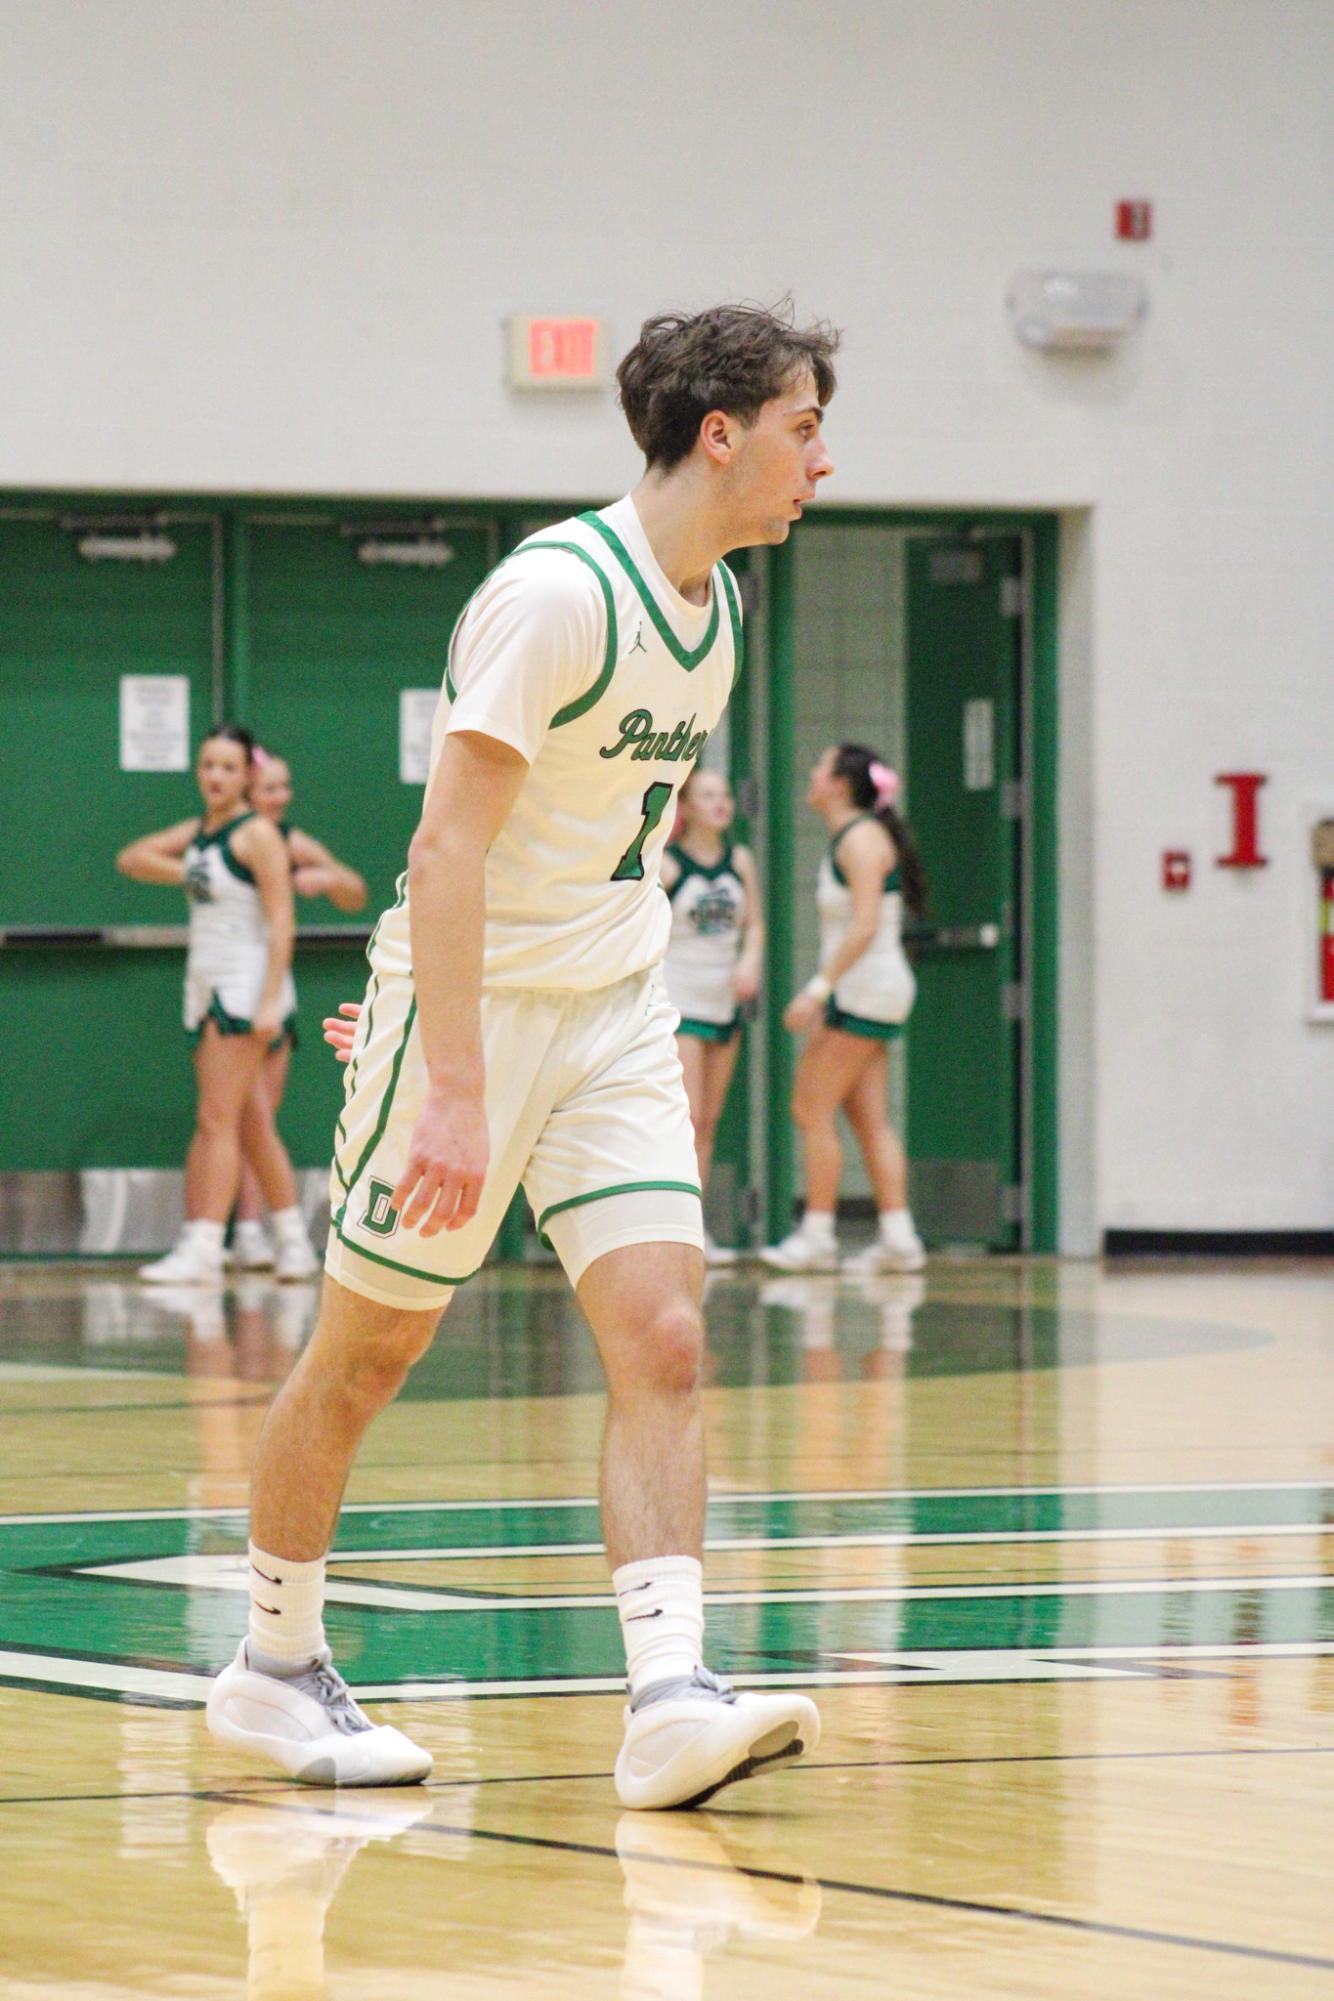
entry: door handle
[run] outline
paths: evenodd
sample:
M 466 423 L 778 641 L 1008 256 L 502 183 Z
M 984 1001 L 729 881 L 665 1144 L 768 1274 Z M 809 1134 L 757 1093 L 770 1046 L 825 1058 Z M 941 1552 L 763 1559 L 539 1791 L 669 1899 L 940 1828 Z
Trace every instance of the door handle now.
M 1002 935 L 1001 927 L 994 922 L 971 926 L 942 926 L 918 925 L 905 929 L 904 943 L 916 952 L 955 953 L 998 950 L 1001 943 Z

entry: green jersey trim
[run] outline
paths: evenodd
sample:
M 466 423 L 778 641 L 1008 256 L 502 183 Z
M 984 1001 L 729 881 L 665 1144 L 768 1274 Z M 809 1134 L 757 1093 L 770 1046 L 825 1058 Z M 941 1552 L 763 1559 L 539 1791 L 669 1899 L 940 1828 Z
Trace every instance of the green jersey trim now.
M 745 657 L 745 644 L 739 590 L 727 566 L 724 562 L 717 567 L 724 581 L 733 638 L 734 660 L 733 688 L 742 671 Z
M 467 1283 L 476 1273 L 455 1277 L 418 1269 L 368 1250 L 348 1237 L 341 1226 L 342 1210 L 334 1220 L 333 1228 L 340 1242 L 355 1255 L 371 1263 L 385 1267 L 396 1272 L 446 1287 L 455 1287 Z
M 702 1200 L 701 1190 L 697 1185 L 665 1180 L 648 1180 L 610 1186 L 566 1199 L 550 1206 L 539 1216 L 536 1227 L 539 1240 L 546 1249 L 554 1248 L 545 1235 L 546 1225 L 552 1217 L 564 1211 L 599 1200 L 626 1193 L 664 1191 L 691 1194 Z
M 584 694 L 563 707 L 551 720 L 550 728 L 557 728 L 575 720 L 595 704 L 606 691 L 615 669 L 618 647 L 618 634 L 613 592 L 609 580 L 599 565 L 587 551 L 575 543 L 552 540 L 527 541 L 502 560 L 478 588 L 479 592 L 504 563 L 537 549 L 557 550 L 574 555 L 592 571 L 600 586 L 606 617 L 606 639 L 602 664 L 597 679 Z M 451 704 L 457 700 L 457 688 L 452 675 L 452 643 L 476 595 L 476 590 L 469 599 L 454 628 L 446 658 L 445 685 Z
M 383 1136 L 397 1087 L 403 1058 L 416 1016 L 417 1004 L 414 996 L 406 1016 L 400 1042 L 392 1063 L 390 1075 L 376 1125 L 349 1180 L 344 1185 L 347 1191 L 334 1222 L 337 1229 L 344 1217 L 350 1196 Z
M 252 871 L 233 854 L 230 843 L 230 837 L 236 829 L 256 817 L 255 811 L 251 809 L 236 816 L 208 834 L 203 833 L 202 826 L 193 839 L 190 845 L 201 851 L 213 846 L 218 846 L 221 860 L 234 877 L 253 886 L 256 880 Z
M 611 527 L 597 513 L 589 512 L 577 517 L 605 540 L 632 583 L 660 637 L 677 663 L 687 672 L 693 671 L 709 654 L 717 637 L 719 622 L 719 593 L 715 575 L 711 597 L 711 613 L 705 633 L 698 647 L 690 652 L 681 644 L 629 552 Z

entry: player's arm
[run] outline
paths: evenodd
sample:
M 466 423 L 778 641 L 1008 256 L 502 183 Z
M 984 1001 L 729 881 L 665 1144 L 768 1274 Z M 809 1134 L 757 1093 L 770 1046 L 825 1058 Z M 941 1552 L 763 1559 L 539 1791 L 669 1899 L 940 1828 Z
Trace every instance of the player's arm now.
M 364 908 L 367 900 L 367 889 L 363 877 L 342 862 L 323 844 L 302 830 L 293 828 L 288 836 L 289 848 L 294 870 L 293 885 L 298 894 L 311 897 L 324 896 L 342 912 L 352 915 Z
M 761 984 L 765 939 L 757 870 L 751 851 L 742 845 L 733 849 L 733 864 L 745 890 L 745 907 L 741 935 L 741 947 L 733 977 L 733 990 L 738 1002 L 746 1003 L 756 999 Z
M 200 824 L 197 816 L 140 838 L 121 849 L 115 858 L 117 871 L 138 882 L 181 887 L 185 879 L 184 855 Z
M 256 815 L 237 831 L 231 840 L 235 855 L 253 874 L 269 935 L 268 952 L 264 981 L 252 1021 L 252 1033 L 268 1043 L 282 1028 L 281 997 L 283 984 L 291 966 L 295 932 L 294 905 L 288 856 L 282 836 L 271 823 Z
M 476 1212 L 489 1159 L 480 1003 L 483 956 L 486 854 L 512 809 L 529 766 L 516 749 L 484 734 L 469 732 L 445 736 L 420 824 L 409 849 L 409 900 L 413 978 L 429 1092 L 412 1134 L 408 1157 L 392 1199 L 407 1228 L 420 1226 L 423 1237 L 463 1226 Z
M 895 852 L 892 840 L 880 824 L 867 820 L 850 828 L 839 845 L 839 863 L 849 888 L 852 906 L 848 929 L 817 975 L 828 993 L 866 951 L 877 933 L 885 874 L 894 864 Z M 784 1015 L 785 1026 L 798 1032 L 814 1026 L 824 1008 L 824 994 L 804 989 L 789 1003 Z

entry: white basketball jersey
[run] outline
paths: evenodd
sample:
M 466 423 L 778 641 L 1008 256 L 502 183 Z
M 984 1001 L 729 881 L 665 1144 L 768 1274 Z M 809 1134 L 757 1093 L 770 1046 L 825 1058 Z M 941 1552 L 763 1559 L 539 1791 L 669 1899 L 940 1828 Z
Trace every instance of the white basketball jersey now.
M 485 986 L 596 990 L 660 962 L 666 945 L 671 913 L 658 876 L 679 790 L 724 710 L 743 656 L 739 592 L 724 564 L 714 568 L 708 605 L 691 605 L 667 582 L 628 497 L 604 510 L 571 518 L 528 539 L 486 579 L 455 628 L 432 740 L 432 772 L 447 734 L 476 731 L 513 745 L 529 763 L 512 812 L 486 857 Z M 373 963 L 388 973 L 411 970 L 405 876 L 398 903 L 377 928 Z

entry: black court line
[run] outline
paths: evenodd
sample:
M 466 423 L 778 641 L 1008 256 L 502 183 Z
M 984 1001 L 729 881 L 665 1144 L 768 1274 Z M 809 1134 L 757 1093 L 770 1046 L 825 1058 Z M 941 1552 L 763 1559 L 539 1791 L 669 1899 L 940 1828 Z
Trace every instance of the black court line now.
M 1220 1758 L 1284 1758 L 1334 1755 L 1334 1745 L 1053 1754 L 1005 1754 L 982 1758 L 932 1757 L 872 1760 L 803 1762 L 802 1771 L 969 1767 L 1005 1764 L 1181 1760 Z M 0 1808 L 17 1805 L 73 1804 L 155 1800 L 211 1801 L 218 1796 L 216 1788 L 175 1790 L 119 1791 L 69 1794 L 0 1796 Z M 433 1793 L 452 1789 L 610 1781 L 614 1775 L 611 1770 L 497 1775 L 427 1780 L 423 1790 Z M 255 1793 L 292 1790 L 298 1782 L 289 1778 L 255 1780 Z
M 659 1857 L 649 1851 L 631 1850 L 626 1853 L 636 1861 L 724 1876 L 734 1873 L 757 1880 L 786 1883 L 816 1881 L 823 1890 L 951 1913 L 1007 1920 L 1060 1931 L 1146 1943 L 1273 1964 L 1334 1971 L 1334 1959 L 1096 1920 L 827 1877 L 770 1870 L 754 1866 Z M 423 1820 L 411 1832 L 576 1854 L 621 1861 L 616 1847 L 464 1826 L 451 1826 Z M 316 1816 L 283 1800 L 262 1799 L 254 1802 L 268 1810 L 310 1820 Z M 206 1796 L 222 1804 L 245 1803 L 246 1797 L 220 1792 Z

